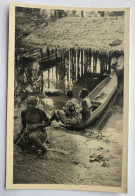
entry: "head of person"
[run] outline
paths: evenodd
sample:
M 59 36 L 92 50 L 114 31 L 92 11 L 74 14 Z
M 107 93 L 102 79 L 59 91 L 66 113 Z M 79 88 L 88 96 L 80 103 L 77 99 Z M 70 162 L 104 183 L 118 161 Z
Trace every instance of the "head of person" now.
M 87 97 L 89 93 L 87 89 L 83 88 L 84 89 L 80 90 L 79 97 L 83 99 L 83 98 Z
M 69 99 L 73 98 L 73 92 L 70 90 L 68 90 L 66 94 Z
M 31 111 L 34 110 L 37 104 L 37 100 L 35 96 L 29 96 L 27 99 L 27 109 Z

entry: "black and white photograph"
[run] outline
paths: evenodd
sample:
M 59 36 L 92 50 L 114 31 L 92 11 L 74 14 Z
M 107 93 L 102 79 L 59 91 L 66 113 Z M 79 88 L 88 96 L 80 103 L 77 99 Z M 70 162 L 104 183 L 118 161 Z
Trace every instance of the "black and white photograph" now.
M 126 192 L 127 188 L 127 161 L 128 119 L 128 90 L 129 50 L 129 9 L 125 8 L 118 9 L 114 8 L 107 8 L 103 9 L 66 7 L 37 6 L 10 3 L 9 28 L 9 48 L 13 52 L 9 52 L 8 73 L 7 142 L 7 188 L 29 188 L 33 189 L 37 188 L 48 189 L 94 190 L 113 192 Z

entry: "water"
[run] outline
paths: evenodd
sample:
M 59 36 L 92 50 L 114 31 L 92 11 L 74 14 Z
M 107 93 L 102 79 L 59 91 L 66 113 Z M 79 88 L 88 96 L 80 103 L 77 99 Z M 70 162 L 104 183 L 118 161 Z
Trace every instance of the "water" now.
M 45 93 L 49 89 L 53 91 L 53 89 L 59 89 L 63 91 L 64 93 L 65 94 L 68 89 L 70 89 L 72 90 L 75 97 L 78 97 L 79 92 L 82 88 L 86 88 L 90 91 L 100 82 L 102 81 L 104 77 L 98 73 L 96 73 L 94 74 L 89 71 L 89 66 L 86 71 L 85 69 L 84 71 L 84 67 L 81 71 L 81 67 L 79 68 L 74 67 L 69 64 L 65 66 L 64 66 L 60 63 L 55 66 L 51 68 L 49 68 L 44 71 L 43 72 L 43 93 Z
M 50 111 L 57 109 L 61 109 L 65 104 L 67 100 L 66 96 L 66 90 L 71 89 L 75 97 L 79 100 L 79 91 L 83 88 L 87 88 L 89 92 L 93 90 L 105 77 L 102 71 L 104 66 L 108 72 L 109 68 L 108 61 L 104 59 L 104 65 L 101 64 L 103 63 L 102 59 L 97 56 L 92 55 L 86 58 L 84 51 L 79 53 L 79 59 L 76 53 L 72 54 L 70 51 L 65 59 L 58 63 L 53 66 L 46 67 L 46 63 L 42 65 L 42 68 L 38 65 L 36 63 L 30 67 L 26 67 L 23 69 L 19 67 L 16 71 L 15 78 L 15 108 L 22 109 L 26 108 L 26 103 L 25 101 L 28 95 L 34 95 L 39 99 L 38 107 L 45 111 L 50 115 Z M 119 99 L 123 99 L 123 95 L 122 98 L 117 97 L 115 105 L 119 104 Z M 112 104 L 107 108 L 107 112 L 112 105 Z M 124 106 L 118 106 L 121 108 Z
M 86 73 L 80 77 L 80 75 L 76 81 L 75 81 L 73 77 L 74 73 L 72 73 L 76 70 L 70 70 L 69 72 L 69 68 L 63 69 L 62 65 L 60 64 L 56 66 L 58 67 L 53 67 L 43 71 L 43 93 L 23 93 L 22 92 L 21 96 L 24 97 L 22 101 L 19 95 L 16 99 L 18 101 L 16 102 L 15 103 L 15 107 L 21 108 L 25 109 L 26 105 L 25 101 L 28 95 L 34 95 L 38 98 L 39 102 L 39 103 L 38 107 L 48 112 L 51 110 L 60 109 L 64 106 L 67 100 L 66 93 L 67 90 L 70 89 L 73 91 L 73 95 L 80 101 L 79 98 L 79 91 L 83 88 L 87 88 L 90 92 L 98 83 L 102 81 L 104 77 L 99 75 L 90 73 Z M 59 96 L 54 96 L 57 91 Z M 50 92 L 54 92 L 51 95 Z M 26 88 L 28 88 L 27 85 Z M 61 93 L 62 90 L 62 95 Z
M 77 50 L 72 49 L 64 53 L 60 50 L 57 54 L 57 58 L 51 60 L 57 60 L 59 57 L 59 62 L 55 61 L 51 61 L 42 60 L 42 63 L 35 62 L 34 64 L 30 63 L 25 65 L 19 66 L 20 63 L 16 62 L 15 75 L 15 98 L 20 94 L 25 94 L 23 93 L 30 94 L 45 93 L 49 90 L 60 89 L 64 93 L 69 89 L 74 91 L 75 96 L 78 96 L 78 91 L 82 88 L 87 88 L 90 92 L 103 78 L 103 74 L 105 71 L 109 72 L 109 57 L 105 54 L 93 52 L 87 49 L 82 51 L 81 49 Z
M 91 53 L 90 51 L 86 50 L 81 50 L 75 51 L 73 50 L 69 50 L 64 58 L 62 56 L 60 62 L 54 66 L 46 68 L 45 62 L 42 66 L 43 79 L 43 93 L 45 93 L 48 89 L 61 89 L 64 93 L 69 89 L 73 90 L 75 98 L 76 97 L 78 97 L 78 93 L 81 88 L 86 88 L 90 91 L 100 82 L 104 79 L 103 74 L 105 71 L 109 71 L 109 64 L 108 58 L 104 54 L 100 55 L 96 53 Z

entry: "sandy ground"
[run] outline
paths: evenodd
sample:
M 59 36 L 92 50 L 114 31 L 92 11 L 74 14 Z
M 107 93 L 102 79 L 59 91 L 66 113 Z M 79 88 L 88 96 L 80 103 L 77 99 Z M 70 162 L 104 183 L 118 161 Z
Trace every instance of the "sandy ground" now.
M 102 129 L 98 129 L 90 128 L 86 129 L 79 133 L 71 131 L 67 131 L 60 123 L 53 122 L 51 127 L 47 128 L 48 141 L 45 145 L 47 146 L 48 150 L 47 158 L 40 159 L 36 158 L 36 154 L 29 154 L 23 155 L 21 152 L 19 147 L 14 146 L 14 183 L 33 184 L 72 184 L 91 185 L 114 186 L 118 187 L 121 185 L 122 163 L 122 142 L 123 138 L 122 131 L 122 124 L 123 114 L 122 109 L 117 105 L 113 105 L 110 109 L 107 114 L 107 116 L 102 124 Z M 21 125 L 20 118 L 15 118 L 15 135 L 19 129 Z

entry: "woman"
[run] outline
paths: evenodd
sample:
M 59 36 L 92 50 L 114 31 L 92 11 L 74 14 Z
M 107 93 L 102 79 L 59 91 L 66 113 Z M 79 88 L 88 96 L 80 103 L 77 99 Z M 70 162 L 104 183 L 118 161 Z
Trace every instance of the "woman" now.
M 53 115 L 50 119 L 50 121 L 56 120 L 58 123 L 59 119 L 67 128 L 71 128 L 75 127 L 76 123 L 78 123 L 79 120 L 80 122 L 80 114 L 79 105 L 77 99 L 73 97 L 73 92 L 70 90 L 68 90 L 66 96 L 67 94 L 68 100 L 65 107 L 64 106 L 63 110 L 59 110 L 55 111 Z
M 47 151 L 43 143 L 45 142 L 47 136 L 45 128 L 51 125 L 51 123 L 45 112 L 36 107 L 37 105 L 37 101 L 36 97 L 33 96 L 29 96 L 27 100 L 27 109 L 21 112 L 22 128 L 20 133 L 18 133 L 14 140 L 14 143 L 23 149 L 25 149 L 36 152 L 38 156 L 46 155 L 47 153 Z M 30 146 L 34 145 L 37 149 L 33 150 L 35 149 Z
M 82 120 L 86 120 L 90 117 L 92 108 L 92 106 L 90 98 L 88 96 L 89 93 L 87 89 L 84 88 L 80 91 L 79 95 L 82 100 L 81 107 L 82 107 L 81 112 L 82 116 Z

